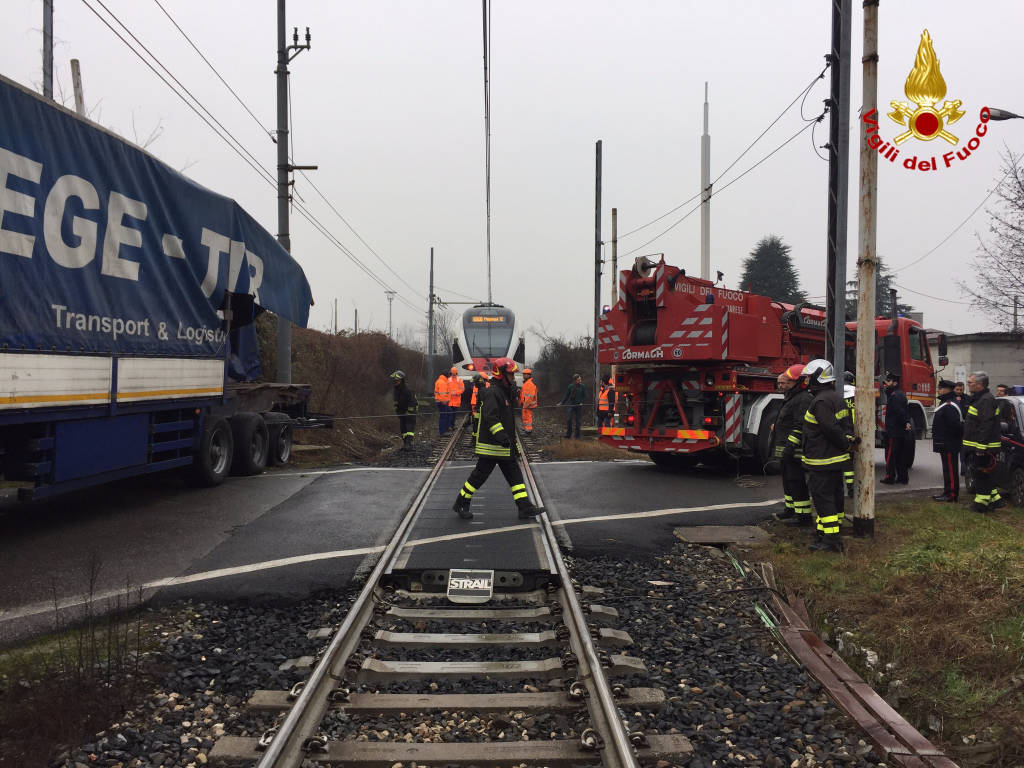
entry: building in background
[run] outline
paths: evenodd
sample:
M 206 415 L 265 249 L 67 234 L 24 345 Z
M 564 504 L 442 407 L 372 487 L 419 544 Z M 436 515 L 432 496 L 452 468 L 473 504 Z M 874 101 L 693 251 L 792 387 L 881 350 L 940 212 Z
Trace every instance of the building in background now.
M 996 384 L 1024 385 L 1024 334 L 1008 332 L 981 332 L 958 335 L 946 333 L 949 363 L 937 377 L 966 383 L 968 375 L 974 371 L 983 370 L 989 374 L 991 387 L 994 392 Z M 928 335 L 933 360 L 938 362 L 937 336 L 942 332 L 929 328 Z

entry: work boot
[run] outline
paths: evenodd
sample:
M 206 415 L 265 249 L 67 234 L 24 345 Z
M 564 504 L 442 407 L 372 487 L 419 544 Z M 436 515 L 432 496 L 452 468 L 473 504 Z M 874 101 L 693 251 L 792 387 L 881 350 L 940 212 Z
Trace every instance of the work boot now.
M 412 447 L 412 436 L 404 436 L 404 443 L 403 450 L 410 450 Z
M 813 551 L 828 551 L 840 553 L 843 552 L 843 544 L 839 535 L 835 534 L 823 534 L 820 539 L 810 545 L 809 549 Z
M 799 514 L 794 514 L 792 518 L 785 520 L 785 524 L 799 527 L 810 527 L 812 524 L 812 515 L 808 513 L 803 513 Z
M 519 519 L 531 519 L 535 518 L 546 511 L 543 507 L 538 507 L 527 500 L 517 503 Z
M 986 513 L 990 511 L 990 509 L 988 506 L 975 501 L 970 504 L 969 509 L 972 511 L 980 513 Z
M 1007 506 L 1005 501 L 1002 499 L 1000 499 L 995 501 L 990 504 L 990 508 L 994 510 L 998 510 L 1003 508 Z
M 460 495 L 453 506 L 453 510 L 461 519 L 473 519 L 473 514 L 470 508 L 470 500 Z
M 774 518 L 779 521 L 792 519 L 795 516 L 795 512 L 791 508 L 787 508 L 774 514 Z
M 947 494 L 941 494 L 939 495 L 935 495 L 932 497 L 934 501 L 939 502 L 951 502 L 955 500 Z
M 896 483 L 896 479 L 889 477 L 883 477 L 879 482 L 883 484 L 891 485 Z

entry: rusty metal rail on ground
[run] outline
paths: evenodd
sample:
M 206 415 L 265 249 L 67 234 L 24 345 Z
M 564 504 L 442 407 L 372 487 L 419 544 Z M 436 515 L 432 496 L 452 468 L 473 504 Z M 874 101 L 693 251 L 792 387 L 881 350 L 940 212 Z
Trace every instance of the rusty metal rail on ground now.
M 761 564 L 761 577 L 771 590 L 774 603 L 779 615 L 778 632 L 793 654 L 824 687 L 837 706 L 857 722 L 873 745 L 876 755 L 888 764 L 894 764 L 908 768 L 959 768 L 956 764 L 911 725 L 856 673 L 847 665 L 836 651 L 822 641 L 808 626 L 810 622 L 802 602 L 796 599 L 792 605 L 781 597 L 777 589 L 772 568 L 769 564 Z

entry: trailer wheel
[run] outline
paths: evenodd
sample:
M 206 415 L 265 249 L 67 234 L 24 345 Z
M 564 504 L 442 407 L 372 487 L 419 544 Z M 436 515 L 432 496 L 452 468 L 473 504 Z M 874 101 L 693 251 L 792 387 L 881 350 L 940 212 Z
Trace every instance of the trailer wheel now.
M 774 455 L 774 447 L 778 436 L 774 434 L 773 426 L 777 420 L 781 405 L 777 403 L 771 403 L 765 410 L 762 416 L 757 439 L 757 461 L 759 465 L 758 469 L 768 474 L 779 474 L 781 470 L 781 465 L 779 461 Z
M 290 418 L 285 414 L 277 412 L 269 412 L 262 415 L 267 426 L 269 438 L 269 445 L 267 465 L 283 465 L 288 463 L 292 451 L 293 437 L 293 429 Z
M 232 471 L 239 475 L 250 475 L 262 473 L 266 465 L 269 445 L 269 436 L 267 426 L 259 413 L 241 412 L 230 418 L 235 447 Z
M 212 487 L 221 484 L 227 476 L 232 466 L 234 441 L 232 430 L 227 420 L 220 417 L 208 419 L 204 426 L 199 451 L 195 454 L 192 469 L 193 478 L 198 485 Z

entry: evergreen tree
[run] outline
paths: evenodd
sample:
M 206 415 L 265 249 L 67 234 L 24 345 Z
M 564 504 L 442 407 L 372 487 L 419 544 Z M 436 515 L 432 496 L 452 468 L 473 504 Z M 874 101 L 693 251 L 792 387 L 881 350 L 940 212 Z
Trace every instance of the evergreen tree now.
M 890 316 L 891 310 L 890 289 L 896 287 L 894 283 L 895 276 L 885 266 L 883 259 L 880 255 L 876 257 L 876 316 Z M 856 320 L 856 303 L 858 298 L 857 285 L 857 279 L 847 281 L 847 320 Z M 897 301 L 897 313 L 904 314 L 914 311 L 913 306 Z
M 761 239 L 743 263 L 743 272 L 739 286 L 744 290 L 767 296 L 775 300 L 795 304 L 806 300 L 806 293 L 800 289 L 798 275 L 792 263 L 790 252 L 791 248 L 775 235 L 769 235 Z

